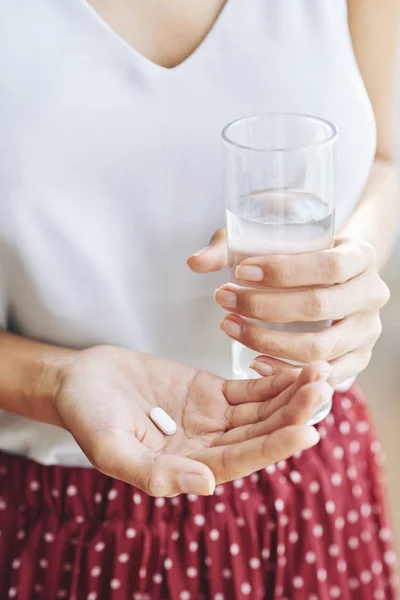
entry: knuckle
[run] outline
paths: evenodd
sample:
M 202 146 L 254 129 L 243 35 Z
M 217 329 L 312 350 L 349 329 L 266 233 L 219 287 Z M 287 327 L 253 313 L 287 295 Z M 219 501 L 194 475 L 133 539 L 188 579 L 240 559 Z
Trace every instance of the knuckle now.
M 323 273 L 324 279 L 328 283 L 334 283 L 341 282 L 345 277 L 345 262 L 343 256 L 334 251 L 326 256 L 328 256 L 328 259 L 326 262 L 326 272 Z
M 380 280 L 380 295 L 381 307 L 383 306 L 389 301 L 390 297 L 390 290 L 386 283 L 381 279 Z
M 305 335 L 303 338 L 301 353 L 302 357 L 304 357 L 304 362 L 310 362 L 322 360 L 325 360 L 327 354 L 326 349 L 326 344 L 323 337 L 320 333 L 310 335 Z
M 263 306 L 262 295 L 258 293 L 252 292 L 245 292 L 239 300 L 239 310 L 242 310 L 248 316 L 261 316 L 263 312 Z
M 313 289 L 305 292 L 303 296 L 302 309 L 303 316 L 306 317 L 306 320 L 314 321 L 323 320 L 326 314 L 326 295 L 325 290 L 321 289 Z

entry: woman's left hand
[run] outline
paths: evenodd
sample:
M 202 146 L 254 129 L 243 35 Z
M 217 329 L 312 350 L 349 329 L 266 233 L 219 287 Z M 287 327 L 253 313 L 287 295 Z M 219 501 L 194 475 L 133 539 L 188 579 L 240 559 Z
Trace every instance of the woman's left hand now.
M 332 367 L 331 384 L 336 385 L 362 371 L 370 361 L 372 350 L 381 332 L 380 310 L 389 299 L 389 290 L 378 274 L 374 249 L 368 242 L 357 238 L 337 239 L 334 248 L 307 254 L 291 255 L 271 255 L 245 259 L 236 269 L 237 282 L 245 287 L 232 284 L 224 285 L 216 291 L 214 300 L 230 313 L 222 321 L 221 328 L 226 334 L 257 352 L 279 358 L 306 363 L 316 360 L 329 361 Z M 226 266 L 226 254 L 224 230 L 220 230 L 212 239 L 208 248 L 189 258 L 188 265 L 196 272 L 205 272 L 217 270 Z M 268 323 L 313 322 L 332 320 L 332 326 L 316 333 L 297 333 L 269 330 L 249 320 L 254 319 Z M 285 368 L 285 363 L 260 355 L 251 366 L 261 374 L 267 374 L 272 366 L 275 371 Z

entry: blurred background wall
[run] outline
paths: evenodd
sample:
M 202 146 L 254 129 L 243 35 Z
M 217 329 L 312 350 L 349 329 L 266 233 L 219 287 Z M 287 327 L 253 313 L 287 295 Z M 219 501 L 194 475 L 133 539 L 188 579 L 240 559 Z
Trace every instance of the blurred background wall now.
M 400 239 L 390 262 L 383 273 L 383 277 L 391 291 L 391 300 L 382 312 L 383 332 L 374 352 L 373 358 L 367 370 L 360 376 L 359 381 L 364 391 L 367 395 L 381 443 L 386 456 L 386 469 L 389 488 L 389 498 L 398 551 L 400 557 Z M 398 162 L 400 171 L 400 64 L 399 66 L 397 137 L 397 150 Z M 384 210 L 384 199 L 382 199 L 382 210 Z

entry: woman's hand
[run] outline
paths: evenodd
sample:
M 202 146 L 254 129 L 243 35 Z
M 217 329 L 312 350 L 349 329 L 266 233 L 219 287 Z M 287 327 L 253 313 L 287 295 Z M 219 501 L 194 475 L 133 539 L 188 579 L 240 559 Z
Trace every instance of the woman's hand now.
M 236 269 L 237 282 L 245 287 L 227 284 L 218 289 L 215 295 L 215 301 L 230 313 L 221 322 L 221 328 L 226 334 L 257 352 L 284 359 L 306 363 L 315 360 L 329 361 L 332 367 L 330 382 L 335 386 L 362 371 L 370 361 L 372 350 L 381 332 L 379 311 L 389 298 L 389 291 L 377 272 L 373 246 L 361 239 L 338 239 L 333 249 L 300 255 L 272 255 L 245 259 Z M 207 272 L 226 267 L 226 250 L 223 230 L 219 230 L 213 238 L 208 248 L 188 260 L 189 265 L 195 272 Z M 288 322 L 315 322 L 332 319 L 332 326 L 316 333 L 295 333 L 269 330 L 249 320 L 251 319 L 273 323 Z M 252 365 L 260 374 L 271 373 L 271 365 L 276 372 L 288 367 L 283 363 L 260 355 Z
M 69 430 L 94 466 L 106 474 L 134 485 L 153 496 L 173 496 L 181 493 L 212 494 L 217 483 L 242 477 L 317 443 L 319 438 L 315 429 L 305 425 L 315 413 L 332 396 L 332 387 L 325 382 L 331 372 L 328 364 L 319 362 L 305 368 L 299 376 L 298 370 L 292 370 L 278 375 L 250 381 L 227 381 L 214 375 L 162 359 L 124 349 L 103 346 L 75 353 L 60 370 L 54 406 L 65 428 Z M 164 435 L 149 418 L 150 410 L 156 406 L 163 408 L 177 423 L 177 433 L 171 436 Z

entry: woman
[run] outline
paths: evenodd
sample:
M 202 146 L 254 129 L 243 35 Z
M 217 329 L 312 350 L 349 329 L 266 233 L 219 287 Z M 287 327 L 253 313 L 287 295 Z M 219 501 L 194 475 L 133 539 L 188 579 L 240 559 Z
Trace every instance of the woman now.
M 397 1 L 317 0 L 241 2 L 237 0 L 126 2 L 119 0 L 2 0 L 0 10 L 0 71 L 1 301 L 0 450 L 0 598 L 174 600 L 251 598 L 312 600 L 330 598 L 394 599 L 393 560 L 383 494 L 378 449 L 363 398 L 357 388 L 335 393 L 332 414 L 316 430 L 304 425 L 331 393 L 331 387 L 354 377 L 366 366 L 380 331 L 379 310 L 389 297 L 377 271 L 390 254 L 396 227 L 396 180 L 393 162 L 393 95 L 399 7 Z M 239 269 L 240 278 L 266 290 L 235 294 L 226 282 L 223 230 L 214 235 L 208 248 L 187 258 L 224 224 L 219 131 L 236 117 L 270 111 L 311 113 L 337 123 L 340 133 L 337 203 L 338 241 L 334 249 L 310 255 L 248 259 Z M 211 299 L 216 287 L 216 302 L 229 312 L 220 325 L 225 333 L 261 353 L 253 368 L 266 377 L 249 383 L 224 381 L 229 372 L 229 338 L 217 331 L 221 310 Z M 251 325 L 247 317 L 270 321 L 334 319 L 337 323 L 322 334 L 306 336 L 273 332 Z M 178 433 L 167 439 L 147 417 L 152 406 L 162 406 L 178 423 Z M 278 358 L 316 362 L 297 373 Z

